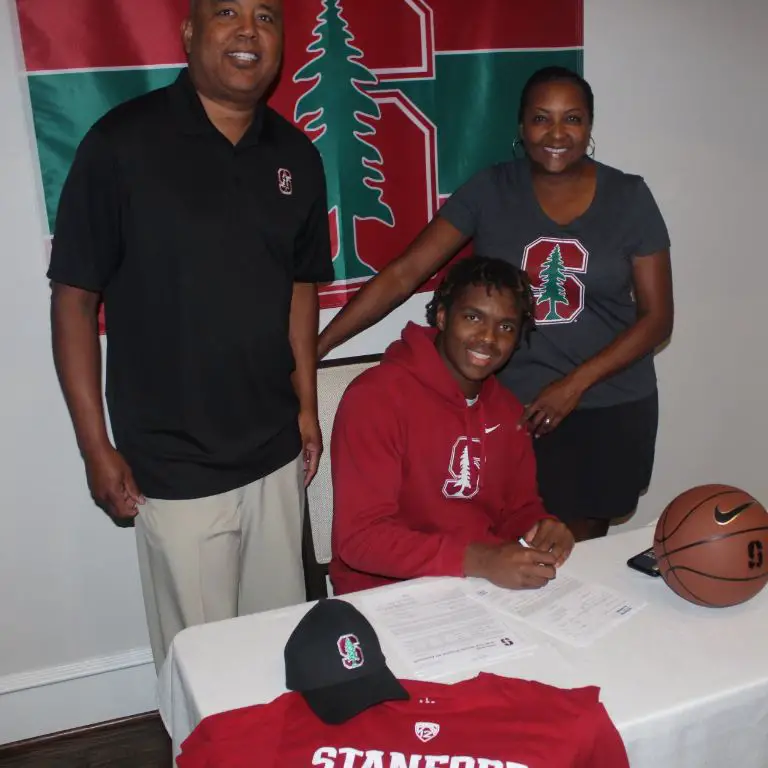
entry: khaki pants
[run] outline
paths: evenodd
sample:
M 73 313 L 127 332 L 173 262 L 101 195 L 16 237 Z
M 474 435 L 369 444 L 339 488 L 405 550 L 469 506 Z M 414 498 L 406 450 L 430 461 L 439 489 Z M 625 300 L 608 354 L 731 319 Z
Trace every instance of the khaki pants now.
M 296 460 L 250 485 L 219 495 L 193 500 L 167 500 L 147 499 L 135 521 L 140 574 L 153 658 L 158 671 L 176 634 L 186 627 L 299 603 L 305 600 L 301 547 L 304 509 L 303 463 L 300 455 Z

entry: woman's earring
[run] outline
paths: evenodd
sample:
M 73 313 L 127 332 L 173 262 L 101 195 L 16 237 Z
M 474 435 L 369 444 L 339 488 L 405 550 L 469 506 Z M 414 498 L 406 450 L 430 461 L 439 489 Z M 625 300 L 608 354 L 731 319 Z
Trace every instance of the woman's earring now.
M 588 147 L 588 156 L 593 159 L 595 155 L 596 146 L 594 138 L 590 135 Z
M 514 158 L 518 159 L 518 149 L 524 146 L 523 145 L 520 137 L 516 137 L 513 141 L 512 146 L 512 153 Z M 524 149 L 523 152 L 524 155 Z

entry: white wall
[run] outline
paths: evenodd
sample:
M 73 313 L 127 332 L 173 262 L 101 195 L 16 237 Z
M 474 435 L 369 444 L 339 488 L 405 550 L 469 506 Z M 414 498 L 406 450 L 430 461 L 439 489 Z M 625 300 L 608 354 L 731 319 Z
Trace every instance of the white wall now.
M 768 116 L 764 78 L 768 68 L 768 51 L 761 36 L 768 27 L 768 4 L 763 0 L 586 0 L 586 75 L 596 90 L 598 159 L 645 175 L 666 216 L 672 234 L 678 318 L 673 343 L 657 360 L 663 404 L 655 480 L 632 526 L 651 520 L 674 494 L 694 484 L 716 481 L 738 484 L 768 503 L 768 481 L 760 438 L 768 432 L 763 379 L 768 373 L 768 346 L 763 337 L 762 306 L 768 280 L 768 261 L 761 248 L 768 167 L 763 145 Z M 56 384 L 49 351 L 48 294 L 36 173 L 10 0 L 3 0 L 0 7 L 0 252 L 7 287 L 0 308 L 0 471 L 3 507 L 0 517 L 0 743 L 150 709 L 155 705 L 132 533 L 114 528 L 90 502 L 65 408 Z M 403 311 L 337 354 L 379 351 L 409 316 L 422 317 L 423 296 Z
M 715 482 L 730 483 L 746 489 L 768 506 L 765 436 L 768 432 L 768 415 L 765 380 L 768 375 L 765 299 L 768 282 L 768 260 L 763 249 L 766 219 L 768 154 L 763 151 L 768 115 L 766 76 L 768 69 L 768 2 L 764 0 L 630 0 L 586 0 L 585 73 L 596 93 L 595 135 L 599 160 L 645 175 L 664 213 L 671 233 L 676 302 L 676 324 L 672 343 L 657 359 L 662 404 L 655 476 L 633 525 L 653 519 L 676 494 L 696 484 Z
M 36 168 L 29 137 L 26 86 L 20 75 L 20 54 L 11 14 L 13 0 L 0 3 L 0 256 L 5 290 L 0 306 L 0 628 L 0 743 L 155 707 L 140 590 L 133 532 L 116 528 L 90 501 L 80 460 L 51 361 L 48 316 L 49 289 L 45 278 L 46 260 Z M 125 667 L 113 680 L 108 670 Z

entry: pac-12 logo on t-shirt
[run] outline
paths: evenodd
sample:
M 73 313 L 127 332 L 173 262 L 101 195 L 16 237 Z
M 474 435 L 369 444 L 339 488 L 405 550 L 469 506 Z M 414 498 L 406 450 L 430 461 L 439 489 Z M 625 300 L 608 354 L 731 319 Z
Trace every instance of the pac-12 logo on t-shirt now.
M 355 669 L 361 667 L 364 662 L 363 652 L 359 641 L 356 635 L 352 634 L 346 634 L 339 637 L 337 644 L 338 650 L 342 660 L 343 666 L 349 670 Z
M 568 239 L 546 238 L 541 237 L 529 244 L 524 250 L 522 266 L 529 276 L 536 301 L 535 314 L 536 323 L 543 324 L 570 323 L 574 321 L 584 308 L 585 298 L 585 285 L 576 275 L 587 273 L 589 253 L 578 240 Z
M 425 743 L 429 742 L 437 736 L 440 730 L 440 725 L 432 722 L 417 722 L 414 727 L 415 733 L 420 740 Z

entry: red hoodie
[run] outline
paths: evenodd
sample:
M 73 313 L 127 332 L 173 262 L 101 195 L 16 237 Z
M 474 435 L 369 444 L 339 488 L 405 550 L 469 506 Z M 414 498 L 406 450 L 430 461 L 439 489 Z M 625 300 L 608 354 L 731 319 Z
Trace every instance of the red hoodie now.
M 438 331 L 411 323 L 387 350 L 380 365 L 363 373 L 346 390 L 336 414 L 331 443 L 334 507 L 330 577 L 338 595 L 395 581 L 426 576 L 462 576 L 465 547 L 472 542 L 500 543 L 518 539 L 546 514 L 537 489 L 534 454 L 529 433 L 516 428 L 523 410 L 518 400 L 491 376 L 483 383 L 477 403 L 471 407 L 433 344 Z

